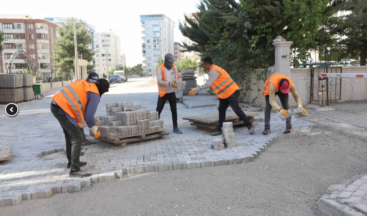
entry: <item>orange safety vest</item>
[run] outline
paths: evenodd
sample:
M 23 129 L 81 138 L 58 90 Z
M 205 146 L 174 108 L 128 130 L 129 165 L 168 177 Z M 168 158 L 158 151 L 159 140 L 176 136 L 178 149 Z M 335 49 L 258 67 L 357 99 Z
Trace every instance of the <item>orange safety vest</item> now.
M 161 97 L 165 96 L 165 95 L 167 91 L 168 87 L 165 87 L 158 84 L 158 88 L 159 96 Z M 158 67 L 157 70 L 160 69 L 162 70 L 162 81 L 166 82 L 165 71 L 164 63 Z M 180 74 L 179 74 L 175 65 L 173 63 L 173 67 L 176 71 L 178 79 L 180 78 Z
M 79 126 L 83 125 L 85 121 L 84 117 L 86 105 L 88 101 L 87 100 L 87 93 L 90 92 L 100 95 L 97 87 L 94 83 L 90 83 L 85 80 L 79 80 L 72 83 L 68 86 L 64 88 L 59 92 L 52 98 L 62 110 L 68 114 L 68 115 L 76 120 Z
M 209 73 L 210 76 L 212 70 L 216 70 L 217 71 L 221 74 L 215 81 L 212 85 L 211 87 L 214 93 L 221 99 L 225 99 L 231 96 L 234 92 L 238 90 L 239 88 L 238 86 L 226 71 L 220 67 L 216 65 L 212 65 L 212 66 Z
M 280 81 L 283 79 L 287 79 L 289 82 L 289 87 L 290 89 L 293 85 L 293 81 L 288 77 L 282 74 L 278 73 L 273 73 L 275 74 L 271 74 L 265 82 L 262 91 L 262 96 L 266 96 L 269 95 L 270 88 L 270 84 L 271 84 L 276 88 L 276 92 L 278 92 L 280 87 Z

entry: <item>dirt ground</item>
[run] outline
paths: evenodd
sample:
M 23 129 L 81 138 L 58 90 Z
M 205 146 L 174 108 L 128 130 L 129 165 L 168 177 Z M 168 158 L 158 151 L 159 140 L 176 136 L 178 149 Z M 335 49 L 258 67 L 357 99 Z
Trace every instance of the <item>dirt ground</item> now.
M 321 114 L 310 111 L 309 120 L 318 124 L 311 136 L 278 142 L 274 144 L 252 162 L 243 164 L 208 168 L 144 174 L 108 183 L 95 184 L 92 188 L 80 192 L 69 194 L 57 194 L 49 199 L 26 201 L 17 206 L 1 207 L 1 215 L 273 215 L 298 215 L 314 215 L 314 208 L 317 201 L 329 185 L 334 184 L 345 183 L 367 173 L 367 141 L 366 129 L 346 124 L 336 123 L 322 118 Z

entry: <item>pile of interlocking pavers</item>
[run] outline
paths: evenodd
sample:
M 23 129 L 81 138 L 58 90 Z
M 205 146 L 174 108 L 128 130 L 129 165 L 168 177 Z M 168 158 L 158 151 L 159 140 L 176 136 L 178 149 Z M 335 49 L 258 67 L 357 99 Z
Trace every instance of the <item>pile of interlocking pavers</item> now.
M 179 73 L 181 74 L 181 79 L 186 82 L 185 86 L 183 90 L 183 94 L 186 95 L 191 91 L 191 88 L 195 88 L 197 84 L 196 80 L 195 71 L 194 69 L 185 69 L 187 70 L 183 70 Z
M 223 123 L 222 134 L 224 134 L 220 137 L 216 138 L 212 141 L 211 148 L 215 150 L 221 150 L 225 148 L 225 147 L 229 148 L 236 147 L 237 145 L 235 141 L 235 137 L 233 127 L 233 123 L 231 122 L 225 122 Z
M 32 87 L 33 85 L 33 76 L 30 74 L 1 74 L 0 77 L 0 102 L 1 104 L 10 103 L 18 103 L 18 102 L 34 100 L 35 99 L 34 92 Z
M 183 98 L 183 94 L 186 86 L 186 81 L 183 81 L 181 77 L 180 80 L 179 78 L 176 82 L 177 87 L 176 92 L 176 98 L 180 100 L 184 99 Z
M 139 138 L 145 138 L 149 134 L 161 135 L 165 134 L 164 125 L 164 121 L 159 119 L 158 112 L 150 112 L 150 110 L 140 105 L 134 105 L 133 103 L 124 102 L 120 103 L 110 103 L 106 104 L 106 108 L 107 116 L 99 116 L 95 117 L 96 125 L 99 126 L 99 130 L 101 134 L 99 139 L 113 143 L 118 144 L 133 142 L 144 140 Z M 158 135 L 154 137 L 160 138 Z M 137 138 L 139 139 L 130 139 L 132 138 Z

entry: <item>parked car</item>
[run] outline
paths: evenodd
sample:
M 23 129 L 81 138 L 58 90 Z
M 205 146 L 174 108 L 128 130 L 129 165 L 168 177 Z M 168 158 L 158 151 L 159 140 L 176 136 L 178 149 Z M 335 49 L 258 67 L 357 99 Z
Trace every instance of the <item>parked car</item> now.
M 122 81 L 121 77 L 118 75 L 111 75 L 109 78 L 109 82 L 112 83 L 121 83 Z
M 127 82 L 128 80 L 128 79 L 124 71 L 122 70 L 115 70 L 114 73 L 114 75 L 119 75 L 121 79 L 123 82 Z

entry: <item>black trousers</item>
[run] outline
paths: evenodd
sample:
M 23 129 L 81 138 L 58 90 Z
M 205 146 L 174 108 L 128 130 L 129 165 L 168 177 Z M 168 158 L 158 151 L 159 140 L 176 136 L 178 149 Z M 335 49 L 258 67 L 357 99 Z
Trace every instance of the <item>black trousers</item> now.
M 270 131 L 270 127 L 271 111 L 272 107 L 270 104 L 269 99 L 269 95 L 267 95 L 266 97 L 265 95 L 266 105 L 264 114 L 265 116 L 265 129 L 269 129 Z M 275 94 L 278 95 L 279 98 L 281 102 L 283 109 L 288 110 L 289 108 L 289 98 L 288 94 L 283 94 L 278 92 L 278 93 Z M 286 119 L 286 127 L 292 127 L 291 124 L 291 117 L 290 117 Z
M 245 114 L 239 106 L 238 99 L 238 98 L 240 94 L 239 90 L 238 90 L 235 92 L 229 97 L 225 99 L 220 99 L 220 102 L 218 110 L 219 110 L 219 128 L 217 129 L 221 130 L 222 127 L 226 117 L 226 111 L 229 105 L 231 106 L 233 110 L 240 119 L 241 120 L 245 123 L 244 124 L 246 127 L 251 126 L 251 123 Z
M 177 105 L 176 96 L 174 92 L 173 93 L 169 93 L 165 94 L 166 95 L 162 97 L 158 97 L 157 107 L 156 110 L 159 114 L 159 119 L 161 114 L 161 113 L 167 100 L 169 101 L 171 111 L 172 115 L 173 129 L 177 128 Z
M 71 169 L 79 169 L 80 158 L 81 146 L 83 139 L 83 135 L 79 127 L 72 124 L 65 115 L 59 115 L 58 112 L 59 107 L 53 104 L 51 104 L 51 111 L 55 117 L 59 122 L 63 130 L 65 136 L 66 146 L 66 150 L 68 161 L 71 162 Z

